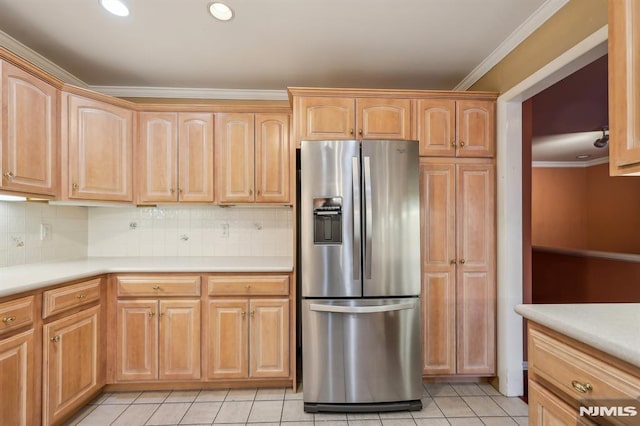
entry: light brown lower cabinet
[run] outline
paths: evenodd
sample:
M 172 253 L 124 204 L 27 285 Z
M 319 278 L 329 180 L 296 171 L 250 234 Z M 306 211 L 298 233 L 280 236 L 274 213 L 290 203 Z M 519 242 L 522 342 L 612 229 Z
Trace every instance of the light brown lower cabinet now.
M 85 403 L 87 398 L 98 391 L 104 385 L 105 379 L 104 364 L 99 360 L 104 350 L 101 346 L 100 305 L 64 317 L 43 326 L 43 424 L 47 425 L 57 423 Z
M 200 349 L 200 300 L 159 300 L 118 300 L 117 305 L 117 340 L 116 381 L 189 380 L 195 380 L 201 378 Z
M 527 324 L 528 337 L 529 389 L 529 425 L 592 425 L 596 424 L 617 425 L 638 425 L 638 415 L 618 415 L 616 410 L 628 407 L 637 411 L 640 407 L 640 368 L 621 361 L 592 347 L 535 323 L 530 320 Z M 580 410 L 579 406 L 585 406 L 584 412 Z M 597 411 L 590 412 L 592 408 Z
M 208 301 L 208 355 L 209 359 L 208 378 L 212 379 L 273 378 L 282 378 L 289 377 L 289 299 L 248 299 L 213 299 Z
M 34 329 L 9 337 L 0 339 L 0 391 L 2 395 L 0 399 L 0 424 L 7 425 L 25 426 L 40 423 L 33 405 L 36 399 L 35 378 L 38 371 L 35 367 L 34 354 Z

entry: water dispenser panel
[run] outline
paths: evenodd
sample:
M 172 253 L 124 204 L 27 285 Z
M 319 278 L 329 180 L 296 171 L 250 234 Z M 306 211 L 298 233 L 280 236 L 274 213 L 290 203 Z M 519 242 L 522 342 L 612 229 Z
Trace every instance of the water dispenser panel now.
M 342 244 L 342 197 L 325 197 L 323 198 L 314 198 L 313 203 L 314 207 L 313 211 L 314 217 L 314 244 Z

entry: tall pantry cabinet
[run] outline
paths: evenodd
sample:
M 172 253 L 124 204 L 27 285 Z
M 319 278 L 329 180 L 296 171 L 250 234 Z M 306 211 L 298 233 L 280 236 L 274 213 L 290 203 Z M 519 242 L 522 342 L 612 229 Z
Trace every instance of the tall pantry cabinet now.
M 495 164 L 492 158 L 495 153 L 495 101 L 490 99 L 465 99 L 421 99 L 417 101 L 417 133 L 420 144 L 421 162 L 420 169 L 421 188 L 422 266 L 423 374 L 427 376 L 444 375 L 492 376 L 496 373 L 495 349 L 496 309 L 495 210 Z

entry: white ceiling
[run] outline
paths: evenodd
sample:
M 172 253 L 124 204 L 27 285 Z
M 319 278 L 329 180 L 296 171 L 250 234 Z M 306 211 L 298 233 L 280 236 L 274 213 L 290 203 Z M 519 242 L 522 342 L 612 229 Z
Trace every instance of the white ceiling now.
M 0 0 L 0 30 L 42 55 L 87 84 L 93 86 L 115 86 L 283 90 L 290 86 L 403 88 L 418 89 L 453 89 L 484 61 L 485 73 L 492 64 L 485 61 L 497 49 L 493 57 L 505 54 L 567 0 L 227 0 L 236 16 L 227 23 L 217 21 L 208 14 L 209 0 L 125 0 L 131 11 L 130 17 L 118 18 L 100 8 L 98 0 Z

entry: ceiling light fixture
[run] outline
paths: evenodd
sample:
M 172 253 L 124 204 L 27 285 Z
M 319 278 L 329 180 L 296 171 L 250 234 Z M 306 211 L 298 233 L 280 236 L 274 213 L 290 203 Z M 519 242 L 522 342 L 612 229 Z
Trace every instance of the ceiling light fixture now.
M 220 2 L 214 2 L 209 5 L 209 10 L 212 16 L 217 19 L 223 21 L 227 21 L 233 18 L 233 12 L 231 8 L 225 4 Z
M 577 154 L 576 159 L 582 160 L 586 159 L 591 158 L 591 155 L 583 154 L 582 155 L 578 155 Z
M 120 0 L 99 0 L 102 7 L 111 13 L 117 16 L 124 17 L 129 15 L 129 10 L 125 3 Z
M 608 127 L 606 126 L 601 129 L 602 133 L 602 137 L 597 139 L 593 144 L 595 147 L 599 148 L 603 148 L 607 146 L 609 140 Z

